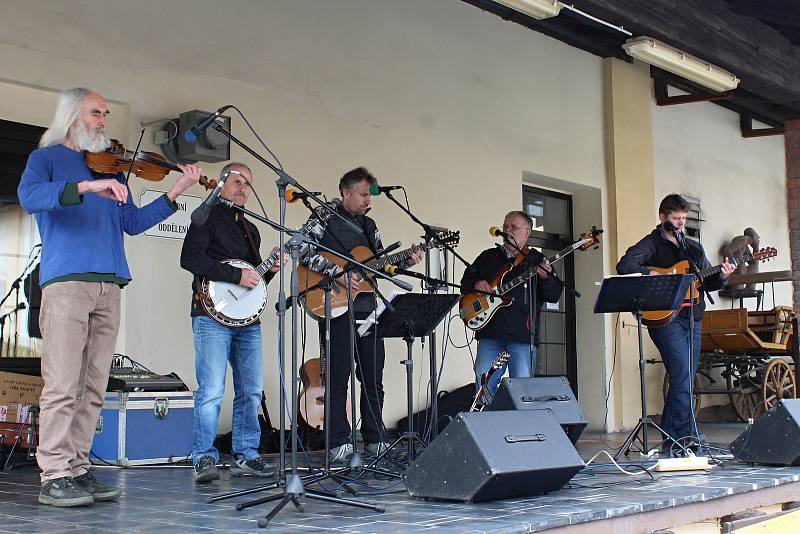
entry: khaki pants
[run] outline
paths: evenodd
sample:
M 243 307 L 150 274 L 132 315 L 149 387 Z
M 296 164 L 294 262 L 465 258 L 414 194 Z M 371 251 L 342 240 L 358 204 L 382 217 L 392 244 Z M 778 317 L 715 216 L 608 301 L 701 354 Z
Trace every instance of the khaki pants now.
M 97 422 L 102 406 L 119 327 L 120 313 L 120 287 L 114 283 L 69 281 L 54 283 L 43 288 L 40 321 L 43 337 L 42 374 L 44 385 L 40 401 L 40 432 L 37 461 L 42 471 L 41 478 L 42 482 L 66 476 L 78 476 L 90 469 L 89 454 Z

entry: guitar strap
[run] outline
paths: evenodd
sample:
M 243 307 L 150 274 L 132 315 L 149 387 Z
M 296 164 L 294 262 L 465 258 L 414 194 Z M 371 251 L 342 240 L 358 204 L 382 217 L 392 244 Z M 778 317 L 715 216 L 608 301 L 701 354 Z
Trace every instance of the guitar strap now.
M 250 231 L 246 219 L 242 215 L 237 212 L 236 215 L 238 221 L 242 227 L 251 248 L 251 250 L 254 254 L 257 260 L 256 264 L 260 264 L 263 261 L 260 254 L 258 249 L 255 245 L 254 240 Z

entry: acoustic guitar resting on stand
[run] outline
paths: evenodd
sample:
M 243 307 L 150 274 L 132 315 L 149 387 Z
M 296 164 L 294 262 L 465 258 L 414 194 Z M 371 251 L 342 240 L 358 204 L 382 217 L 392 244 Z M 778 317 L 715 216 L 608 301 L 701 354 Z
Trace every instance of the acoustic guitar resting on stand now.
M 324 430 L 324 414 L 326 399 L 325 379 L 326 359 L 324 344 L 320 338 L 320 357 L 307 360 L 301 366 L 299 372 L 302 383 L 302 388 L 298 398 L 300 423 L 307 427 L 319 430 Z M 348 422 L 352 423 L 352 414 L 350 402 L 346 402 L 346 414 Z
M 691 305 L 693 300 L 695 304 L 699 303 L 699 289 L 704 279 L 721 271 L 721 264 L 701 270 L 698 274 L 699 280 L 694 280 L 688 290 L 683 304 L 676 310 L 646 311 L 642 313 L 642 323 L 651 328 L 656 328 L 668 325 L 680 311 L 684 307 Z M 730 263 L 735 265 L 768 259 L 777 255 L 777 250 L 773 247 L 768 247 L 731 259 Z M 647 267 L 651 270 L 663 274 L 693 274 L 688 260 L 681 260 L 669 268 Z

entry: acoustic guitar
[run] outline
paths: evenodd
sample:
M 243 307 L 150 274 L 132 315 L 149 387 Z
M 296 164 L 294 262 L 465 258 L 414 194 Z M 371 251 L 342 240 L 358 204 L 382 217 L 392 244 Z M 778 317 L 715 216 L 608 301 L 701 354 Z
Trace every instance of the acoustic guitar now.
M 510 305 L 512 301 L 502 296 L 528 280 L 531 275 L 535 273 L 536 266 L 526 269 L 523 273 L 508 280 L 504 279 L 507 274 L 523 262 L 525 257 L 518 253 L 513 264 L 505 264 L 489 283 L 492 288 L 493 295 L 473 292 L 464 294 L 459 301 L 459 316 L 469 329 L 479 330 L 485 327 L 499 309 Z M 552 265 L 576 250 L 587 251 L 599 244 L 599 235 L 604 231 L 593 226 L 590 232 L 579 235 L 580 239 L 546 260 Z
M 325 379 L 326 359 L 325 347 L 320 339 L 320 357 L 307 360 L 300 368 L 299 373 L 302 383 L 302 389 L 298 398 L 300 423 L 309 428 L 324 430 L 324 418 L 326 399 Z M 352 424 L 352 416 L 351 405 L 349 399 L 345 404 L 347 420 Z
M 694 280 L 687 291 L 683 304 L 677 310 L 646 311 L 642 313 L 642 323 L 651 328 L 658 328 L 668 325 L 677 315 L 683 307 L 699 303 L 699 289 L 702 285 L 703 280 L 708 277 L 721 272 L 721 264 L 698 271 L 698 280 Z M 777 250 L 773 247 L 768 247 L 734 258 L 729 262 L 737 266 L 742 263 L 749 263 L 755 261 L 762 261 L 777 255 Z M 651 270 L 664 274 L 693 274 L 688 260 L 681 260 L 669 268 L 647 267 Z
M 426 251 L 435 248 L 456 247 L 460 239 L 459 232 L 448 232 L 440 235 L 429 243 L 420 243 L 397 253 L 370 260 L 375 255 L 367 246 L 359 246 L 350 251 L 350 255 L 356 260 L 375 270 L 382 270 L 384 266 L 396 264 L 405 261 L 417 250 Z M 301 293 L 306 291 L 303 302 L 305 310 L 317 320 L 323 319 L 325 315 L 324 304 L 324 292 L 321 287 L 309 290 L 315 286 L 323 279 L 324 275 L 316 272 L 303 265 L 299 265 L 297 271 L 298 285 Z M 331 293 L 331 318 L 339 317 L 347 312 L 347 290 L 341 283 L 337 283 Z M 343 268 L 346 264 L 345 260 L 323 251 L 321 255 L 327 260 Z M 351 292 L 354 300 L 358 294 L 374 291 L 370 283 L 362 283 L 357 291 Z M 352 276 L 363 279 L 355 270 Z

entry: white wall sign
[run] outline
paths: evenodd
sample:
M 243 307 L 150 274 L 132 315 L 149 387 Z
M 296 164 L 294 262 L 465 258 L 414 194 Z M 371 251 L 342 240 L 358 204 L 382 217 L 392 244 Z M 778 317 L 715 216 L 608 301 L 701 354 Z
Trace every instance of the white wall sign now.
M 203 197 L 182 194 L 175 200 L 179 207 L 178 211 L 163 221 L 157 224 L 144 232 L 145 236 L 177 239 L 183 240 L 191 222 L 190 217 L 191 213 L 202 203 Z M 140 195 L 139 206 L 145 205 L 161 197 L 166 192 L 155 190 L 145 189 Z

